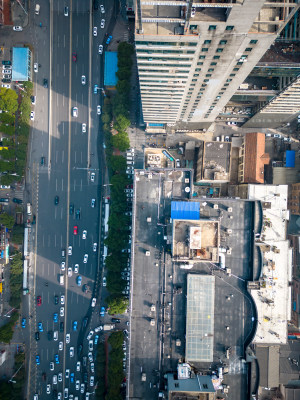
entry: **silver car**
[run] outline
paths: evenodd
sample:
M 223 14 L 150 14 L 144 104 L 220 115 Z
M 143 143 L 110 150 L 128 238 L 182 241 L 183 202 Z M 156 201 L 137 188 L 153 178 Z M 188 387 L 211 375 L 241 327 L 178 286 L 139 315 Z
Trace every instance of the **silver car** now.
M 101 22 L 101 28 L 103 29 L 105 26 L 105 19 L 102 19 Z

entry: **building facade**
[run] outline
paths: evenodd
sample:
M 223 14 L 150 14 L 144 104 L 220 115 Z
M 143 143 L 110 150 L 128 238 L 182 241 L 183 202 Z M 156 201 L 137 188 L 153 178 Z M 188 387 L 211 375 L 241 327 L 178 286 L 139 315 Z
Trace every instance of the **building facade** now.
M 295 1 L 276 3 L 268 2 L 264 0 L 221 0 L 214 2 L 208 0 L 186 1 L 136 0 L 136 25 L 135 35 L 137 59 L 143 114 L 144 120 L 148 128 L 158 128 L 162 130 L 168 126 L 173 126 L 179 123 L 190 124 L 189 128 L 205 126 L 213 122 L 260 59 L 299 7 Z

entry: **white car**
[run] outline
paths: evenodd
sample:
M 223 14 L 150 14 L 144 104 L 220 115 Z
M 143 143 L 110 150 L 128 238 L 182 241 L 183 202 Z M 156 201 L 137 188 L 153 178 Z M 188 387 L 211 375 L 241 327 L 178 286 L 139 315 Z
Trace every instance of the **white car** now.
M 86 264 L 88 260 L 88 254 L 85 254 L 84 256 L 83 263 L 85 263 Z
M 99 45 L 98 52 L 100 54 L 104 53 L 103 52 L 103 45 Z
M 94 373 L 94 363 L 91 363 L 90 366 L 91 372 Z
M 93 362 L 93 357 L 92 352 L 89 352 L 88 355 L 89 361 L 92 362 Z
M 101 19 L 101 28 L 103 29 L 105 26 L 105 19 Z
M 13 26 L 13 30 L 16 31 L 21 31 L 24 29 L 20 26 Z
M 86 83 L 86 76 L 84 75 L 81 76 L 81 81 L 82 85 L 85 85 Z
M 106 277 L 103 277 L 103 287 L 106 287 Z
M 58 382 L 62 382 L 62 373 L 61 371 L 58 375 Z
M 72 246 L 69 246 L 68 249 L 68 255 L 70 255 L 71 257 L 72 253 Z
M 70 347 L 70 356 L 71 358 L 74 357 L 74 347 Z
M 35 112 L 33 111 L 31 111 L 30 116 L 30 120 L 34 121 L 35 116 Z
M 70 375 L 70 369 L 66 369 L 65 374 L 65 378 L 68 379 Z
M 91 307 L 95 307 L 96 303 L 96 298 L 93 298 L 91 303 Z
M 97 27 L 94 27 L 93 30 L 93 36 L 95 36 L 96 38 L 97 34 Z
M 82 123 L 82 133 L 86 133 L 86 123 Z
M 95 199 L 92 199 L 91 202 L 91 207 L 94 208 L 95 206 Z
M 61 295 L 60 299 L 61 305 L 64 305 L 65 303 L 65 296 L 63 295 Z
M 90 379 L 90 386 L 93 387 L 94 385 L 94 376 L 91 376 Z
M 46 391 L 47 394 L 50 394 L 51 389 L 51 385 L 49 384 L 47 384 Z
M 85 385 L 83 382 L 80 387 L 80 392 L 83 394 L 85 390 Z
M 87 237 L 87 230 L 84 230 L 82 234 L 82 238 L 84 241 Z
M 68 332 L 66 335 L 66 344 L 69 344 L 70 342 L 70 335 Z
M 100 5 L 100 10 L 103 15 L 105 12 L 104 6 L 102 5 Z
M 72 116 L 76 118 L 78 117 L 78 107 L 73 107 L 72 110 Z
M 74 273 L 79 273 L 79 264 L 75 264 L 74 269 Z
M 58 331 L 54 331 L 53 337 L 54 341 L 57 341 L 58 339 Z
M 97 105 L 97 115 L 101 115 L 101 106 L 99 105 Z
M 65 271 L 65 262 L 61 262 L 61 271 Z
M 60 307 L 60 316 L 63 317 L 64 317 L 64 307 Z
M 77 390 L 77 392 L 80 388 L 80 381 L 78 380 L 76 380 L 75 386 L 75 390 Z
M 34 72 L 37 73 L 38 71 L 38 63 L 34 63 Z
M 12 88 L 11 87 L 11 85 L 9 84 L 1 84 L 1 87 L 8 89 Z
M 93 246 L 93 252 L 96 252 L 97 250 L 97 243 L 94 243 Z
M 95 331 L 91 330 L 88 335 L 87 338 L 87 340 L 90 340 L 94 333 L 94 332 Z
M 72 268 L 70 267 L 68 267 L 68 277 L 72 277 Z
M 63 343 L 61 340 L 59 343 L 59 351 L 63 351 Z
M 64 390 L 64 398 L 67 399 L 68 398 L 69 390 L 70 389 L 66 388 Z
M 88 344 L 89 348 L 89 351 L 93 351 L 93 340 L 89 340 L 89 346 Z
M 94 182 L 95 180 L 95 174 L 93 171 L 90 176 L 91 182 Z
M 76 364 L 76 371 L 79 372 L 80 372 L 81 368 L 81 363 L 79 360 Z

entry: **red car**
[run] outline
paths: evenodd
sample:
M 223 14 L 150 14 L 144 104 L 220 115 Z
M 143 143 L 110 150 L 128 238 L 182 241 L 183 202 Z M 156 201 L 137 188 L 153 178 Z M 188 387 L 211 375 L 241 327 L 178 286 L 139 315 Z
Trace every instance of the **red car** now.
M 42 302 L 42 300 L 41 296 L 37 296 L 37 306 L 41 306 Z
M 76 235 L 78 234 L 78 226 L 74 226 L 73 230 L 73 234 Z
M 74 51 L 72 54 L 72 58 L 73 62 L 76 62 L 77 60 L 77 55 Z

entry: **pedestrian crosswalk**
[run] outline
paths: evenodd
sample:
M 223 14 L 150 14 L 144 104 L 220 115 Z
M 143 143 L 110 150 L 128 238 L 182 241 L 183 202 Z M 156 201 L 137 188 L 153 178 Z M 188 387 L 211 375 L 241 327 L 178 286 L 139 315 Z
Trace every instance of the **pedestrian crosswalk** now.
M 15 190 L 14 195 L 14 197 L 19 199 L 23 200 L 24 196 L 24 194 L 23 190 Z

